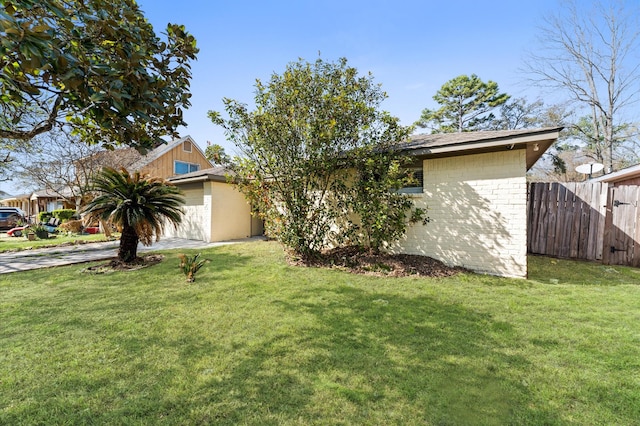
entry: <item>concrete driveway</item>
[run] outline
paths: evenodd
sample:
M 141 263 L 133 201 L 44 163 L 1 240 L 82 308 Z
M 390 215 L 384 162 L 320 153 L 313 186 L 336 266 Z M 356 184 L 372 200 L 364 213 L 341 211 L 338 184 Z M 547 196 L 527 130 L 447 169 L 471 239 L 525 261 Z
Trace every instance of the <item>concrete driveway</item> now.
M 71 246 L 26 250 L 14 252 L 0 253 L 0 274 L 65 265 L 110 259 L 116 258 L 119 241 L 93 243 Z M 200 241 L 175 238 L 165 238 L 148 247 L 140 244 L 138 250 L 140 252 L 185 248 L 190 249 L 213 247 L 222 245 L 239 243 L 245 241 L 254 241 L 258 238 L 226 242 L 208 243 Z

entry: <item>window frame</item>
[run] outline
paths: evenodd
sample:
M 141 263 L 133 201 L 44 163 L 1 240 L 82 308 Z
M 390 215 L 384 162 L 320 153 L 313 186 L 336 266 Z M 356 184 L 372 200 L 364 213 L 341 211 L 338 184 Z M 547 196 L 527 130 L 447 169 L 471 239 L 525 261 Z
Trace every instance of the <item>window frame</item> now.
M 424 170 L 422 165 L 418 166 L 408 167 L 405 169 L 415 174 L 414 176 L 418 181 L 418 186 L 407 186 L 402 188 L 397 191 L 400 193 L 412 194 L 418 193 L 422 193 L 424 190 Z
M 174 173 L 175 175 L 179 175 L 191 173 L 200 170 L 200 164 L 187 162 L 186 161 L 174 160 Z M 178 172 L 177 168 L 180 163 L 180 165 L 184 165 L 188 168 L 186 172 Z

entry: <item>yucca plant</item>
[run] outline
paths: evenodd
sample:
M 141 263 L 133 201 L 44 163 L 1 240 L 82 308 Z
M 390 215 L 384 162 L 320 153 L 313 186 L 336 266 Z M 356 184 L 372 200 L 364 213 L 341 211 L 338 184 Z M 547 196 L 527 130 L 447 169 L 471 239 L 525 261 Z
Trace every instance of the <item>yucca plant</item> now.
M 201 253 L 199 253 L 191 257 L 184 254 L 179 254 L 179 258 L 181 259 L 180 268 L 186 276 L 188 284 L 195 281 L 195 276 L 199 269 L 207 263 L 209 259 L 204 259 L 198 260 Z
M 163 179 L 146 176 L 136 172 L 131 174 L 124 168 L 117 170 L 110 168 L 104 168 L 93 180 L 91 189 L 96 196 L 84 209 L 89 221 L 94 219 L 109 221 L 122 229 L 118 258 L 125 263 L 130 263 L 136 261 L 138 242 L 148 246 L 152 244 L 155 235 L 156 242 L 169 222 L 176 226 L 182 221 L 184 199 L 180 194 L 179 189 Z

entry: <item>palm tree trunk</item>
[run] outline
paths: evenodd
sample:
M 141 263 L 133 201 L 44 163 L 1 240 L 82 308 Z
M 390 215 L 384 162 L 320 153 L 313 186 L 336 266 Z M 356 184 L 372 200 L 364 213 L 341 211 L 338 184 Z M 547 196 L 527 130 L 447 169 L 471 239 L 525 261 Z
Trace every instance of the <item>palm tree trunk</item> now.
M 118 254 L 118 259 L 126 263 L 130 263 L 134 261 L 137 257 L 137 250 L 139 239 L 136 233 L 134 228 L 130 226 L 124 226 L 122 230 L 119 249 Z

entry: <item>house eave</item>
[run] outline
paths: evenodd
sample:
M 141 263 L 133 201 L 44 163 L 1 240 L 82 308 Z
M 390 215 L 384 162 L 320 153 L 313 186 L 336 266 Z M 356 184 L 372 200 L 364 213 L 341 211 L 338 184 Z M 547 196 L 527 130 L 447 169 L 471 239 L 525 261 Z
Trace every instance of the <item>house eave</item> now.
M 459 156 L 464 155 L 524 149 L 526 150 L 526 167 L 528 171 L 551 145 L 556 141 L 562 128 L 553 128 L 553 129 L 541 131 L 533 131 L 529 134 L 467 141 L 463 142 L 414 148 L 400 149 L 413 157 L 421 159 L 437 158 Z
M 640 176 L 640 164 L 639 164 L 625 169 L 621 170 L 591 179 L 592 182 L 607 182 L 607 183 L 619 181 Z
M 190 183 L 211 181 L 218 182 L 228 182 L 227 177 L 215 174 L 204 174 L 196 176 L 181 178 L 180 176 L 176 176 L 166 179 L 171 183 L 175 185 L 179 185 L 185 183 Z

